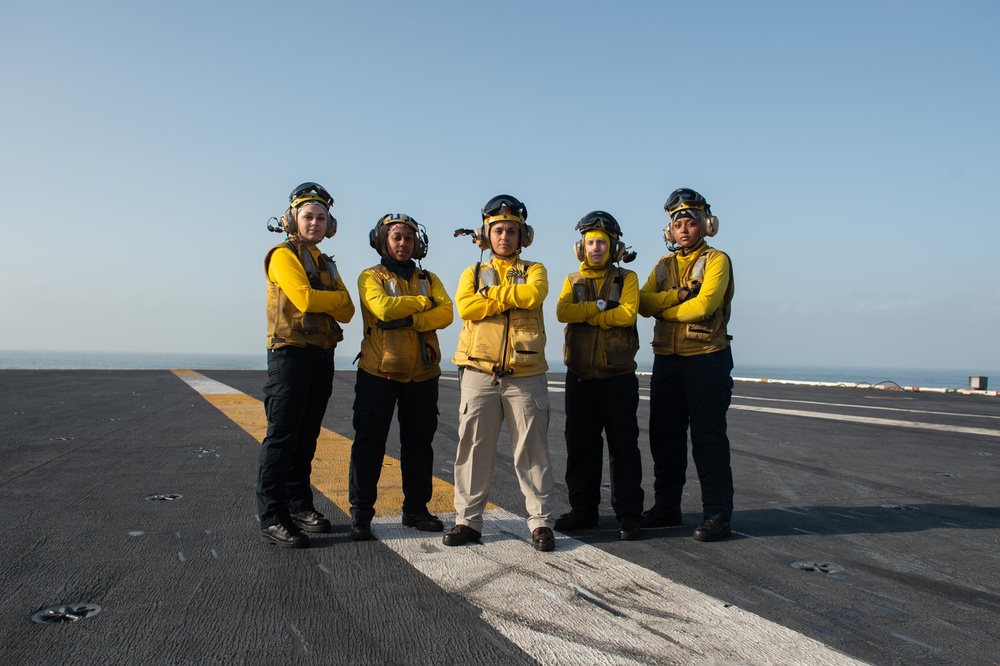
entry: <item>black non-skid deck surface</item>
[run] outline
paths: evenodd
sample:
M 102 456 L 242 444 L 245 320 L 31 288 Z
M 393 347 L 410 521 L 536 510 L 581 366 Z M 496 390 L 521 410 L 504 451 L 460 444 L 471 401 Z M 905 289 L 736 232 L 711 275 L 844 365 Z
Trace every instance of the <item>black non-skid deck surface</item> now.
M 257 442 L 173 374 L 166 371 L 0 371 L 0 507 L 7 528 L 0 547 L 0 657 L 4 663 L 127 663 L 132 664 L 279 663 L 532 663 L 526 654 L 492 628 L 466 600 L 444 592 L 384 545 L 349 541 L 346 516 L 324 497 L 317 504 L 335 523 L 334 534 L 317 537 L 306 551 L 285 551 L 258 542 L 253 503 Z M 619 542 L 609 503 L 605 502 L 599 529 L 574 535 L 591 545 L 801 633 L 858 659 L 884 664 L 1000 664 L 1000 437 L 744 410 L 746 406 L 1000 430 L 1000 398 L 737 383 L 729 422 L 737 496 L 733 539 L 709 545 L 689 538 L 700 512 L 696 471 L 689 465 L 684 528 L 647 530 L 639 542 Z M 448 373 L 442 379 L 435 473 L 450 483 L 456 438 L 458 383 Z M 338 371 L 325 427 L 352 438 L 353 372 Z M 566 509 L 563 395 L 553 390 L 550 441 L 560 511 Z M 511 512 L 524 513 L 506 439 L 501 448 L 491 500 Z M 42 608 L 75 603 L 99 605 L 102 611 L 75 622 L 33 623 L 31 615 Z M 264 372 L 204 371 L 205 375 L 260 399 Z M 647 437 L 648 401 L 639 403 L 647 505 L 652 501 Z M 388 454 L 399 456 L 395 430 Z M 174 500 L 148 500 L 153 495 L 180 495 Z M 705 640 L 726 641 L 725 633 Z

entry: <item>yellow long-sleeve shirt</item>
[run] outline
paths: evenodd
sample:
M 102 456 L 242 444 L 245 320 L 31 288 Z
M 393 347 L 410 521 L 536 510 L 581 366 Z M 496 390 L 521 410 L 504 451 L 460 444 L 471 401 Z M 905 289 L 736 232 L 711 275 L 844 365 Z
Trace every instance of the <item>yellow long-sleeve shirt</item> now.
M 342 323 L 349 323 L 355 314 L 355 307 L 344 283 L 338 276 L 336 291 L 316 290 L 312 288 L 302 265 L 295 253 L 289 249 L 280 247 L 272 253 L 268 267 L 268 279 L 280 289 L 297 309 L 302 312 L 329 314 Z M 320 251 L 314 246 L 310 246 L 309 250 L 315 261 L 319 262 Z
M 473 367 L 484 372 L 514 372 L 518 376 L 528 376 L 544 373 L 548 368 L 545 358 L 545 332 L 541 306 L 548 293 L 547 271 L 542 264 L 525 262 L 516 257 L 504 259 L 494 257 L 479 270 L 480 280 L 477 286 L 476 275 L 477 264 L 467 268 L 460 278 L 456 294 L 456 305 L 463 324 L 453 362 L 457 365 Z M 496 285 L 485 287 L 485 278 L 489 272 L 496 272 Z M 524 283 L 514 283 L 514 270 L 523 271 L 519 279 Z
M 564 323 L 584 323 L 606 329 L 617 327 L 628 327 L 636 324 L 639 302 L 639 291 L 638 278 L 633 271 L 624 271 L 625 278 L 618 306 L 604 311 L 599 310 L 595 301 L 574 302 L 573 287 L 569 275 L 564 281 L 556 308 L 557 320 Z M 600 294 L 607 271 L 607 267 L 597 270 L 589 268 L 585 262 L 580 265 L 580 272 L 583 277 L 595 280 L 595 292 Z
M 486 296 L 475 290 L 475 265 L 466 269 L 461 276 L 456 293 L 456 303 L 459 315 L 463 320 L 477 321 L 515 308 L 529 310 L 539 309 L 548 293 L 547 271 L 541 263 L 531 263 L 526 270 L 525 284 L 511 284 L 508 278 L 508 273 L 515 265 L 517 258 L 501 259 L 495 257 L 489 262 L 498 274 L 498 285 L 489 287 Z
M 727 328 L 734 289 L 731 264 L 728 255 L 709 246 L 703 241 L 698 247 L 686 253 L 675 253 L 664 257 L 659 261 L 640 291 L 640 315 L 656 318 L 652 346 L 655 354 L 689 356 L 714 352 L 728 347 L 730 343 Z M 679 302 L 679 289 L 691 290 L 697 283 L 698 291 L 683 302 Z
M 669 321 L 688 323 L 700 321 L 722 307 L 731 275 L 729 257 L 720 251 L 706 263 L 704 277 L 697 295 L 683 302 L 679 302 L 678 287 L 689 288 L 689 284 L 668 285 L 668 290 L 661 291 L 658 285 L 657 272 L 655 266 L 640 291 L 640 300 L 639 313 L 646 317 L 653 317 Z M 684 275 L 689 265 L 696 261 L 709 246 L 703 241 L 698 247 L 686 254 L 677 253 L 673 255 L 677 262 L 677 275 Z
M 431 289 L 431 298 L 421 295 L 401 294 L 395 297 L 387 293 L 381 280 L 369 270 L 362 272 L 358 279 L 359 297 L 363 307 L 367 308 L 376 319 L 383 321 L 391 321 L 413 316 L 413 329 L 419 332 L 443 329 L 450 325 L 454 318 L 453 304 L 440 279 L 433 273 L 427 272 Z M 404 290 L 409 290 L 409 282 L 401 278 L 396 282 Z

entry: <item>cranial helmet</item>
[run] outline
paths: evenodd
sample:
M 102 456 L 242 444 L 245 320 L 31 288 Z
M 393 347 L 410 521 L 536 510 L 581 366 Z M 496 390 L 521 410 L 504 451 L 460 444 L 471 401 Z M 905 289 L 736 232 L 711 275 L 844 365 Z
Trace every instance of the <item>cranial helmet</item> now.
M 307 203 L 314 202 L 320 204 L 327 210 L 328 220 L 325 237 L 330 239 L 337 233 L 337 220 L 329 213 L 334 201 L 325 188 L 313 182 L 306 182 L 295 188 L 289 196 L 289 206 L 280 219 L 280 228 L 290 235 L 298 235 L 297 216 L 299 207 Z
M 484 250 L 490 250 L 489 227 L 494 223 L 502 221 L 508 221 L 516 223 L 519 229 L 518 242 L 518 249 L 530 246 L 533 239 L 533 228 L 525 223 L 528 213 L 525 205 L 517 199 L 509 195 L 498 195 L 489 200 L 482 209 L 483 225 L 476 241 L 480 248 Z
M 672 192 L 664 205 L 664 209 L 670 217 L 670 221 L 664 229 L 664 240 L 669 245 L 675 245 L 676 241 L 673 236 L 671 227 L 673 221 L 682 217 L 681 213 L 688 211 L 689 215 L 701 221 L 703 226 L 704 236 L 711 237 L 717 235 L 719 222 L 717 217 L 712 215 L 710 206 L 702 195 L 690 188 L 679 188 Z
M 389 229 L 398 224 L 402 224 L 413 230 L 415 241 L 414 249 L 411 258 L 418 261 L 426 257 L 428 246 L 428 238 L 425 229 L 413 218 L 408 215 L 400 213 L 382 215 L 370 232 L 369 237 L 370 246 L 378 252 L 382 257 L 387 258 L 387 246 L 386 239 Z

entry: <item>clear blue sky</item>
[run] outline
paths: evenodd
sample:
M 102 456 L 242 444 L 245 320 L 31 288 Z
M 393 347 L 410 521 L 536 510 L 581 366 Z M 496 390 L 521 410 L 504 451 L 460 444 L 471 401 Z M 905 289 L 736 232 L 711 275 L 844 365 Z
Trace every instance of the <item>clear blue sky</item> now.
M 737 363 L 942 368 L 983 372 L 1000 369 L 997 194 L 1000 190 L 1000 2 L 521 2 L 512 3 L 4 2 L 0 12 L 0 207 L 5 225 L 0 233 L 0 349 L 262 353 L 265 340 L 263 254 L 282 237 L 265 231 L 266 218 L 283 212 L 290 189 L 304 180 L 320 181 L 334 194 L 340 233 L 320 246 L 335 256 L 356 297 L 356 275 L 378 259 L 367 243 L 368 230 L 386 212 L 406 212 L 428 226 L 431 251 L 424 263 L 454 292 L 460 272 L 480 256 L 469 240 L 452 238 L 453 229 L 477 225 L 480 207 L 494 194 L 511 193 L 526 202 L 537 241 L 523 256 L 547 265 L 552 289 L 546 305 L 550 365 L 561 369 L 562 328 L 554 319 L 554 302 L 563 278 L 577 267 L 571 253 L 576 220 L 595 208 L 615 214 L 640 257 L 630 265 L 643 281 L 664 251 L 662 202 L 675 187 L 690 186 L 705 194 L 721 222 L 713 243 L 733 258 L 737 286 L 731 329 Z M 360 314 L 349 326 L 338 356 L 353 359 L 361 339 Z M 441 336 L 446 355 L 454 352 L 458 323 Z M 639 323 L 646 358 L 652 326 Z

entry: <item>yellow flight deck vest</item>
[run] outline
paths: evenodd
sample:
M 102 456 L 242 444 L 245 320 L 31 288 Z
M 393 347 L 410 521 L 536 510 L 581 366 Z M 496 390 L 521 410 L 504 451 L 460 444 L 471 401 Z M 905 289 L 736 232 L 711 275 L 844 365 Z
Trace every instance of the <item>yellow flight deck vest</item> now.
M 633 372 L 637 369 L 635 357 L 639 348 L 637 326 L 615 327 L 607 329 L 581 322 L 567 324 L 565 330 L 564 359 L 567 368 L 579 377 L 586 379 L 603 379 Z M 600 294 L 596 293 L 596 279 L 584 277 L 580 272 L 569 274 L 568 279 L 572 286 L 574 303 L 591 302 L 600 299 L 619 302 L 626 274 L 633 272 L 619 267 L 611 267 L 605 274 Z
M 531 310 L 515 308 L 477 321 L 464 320 L 453 364 L 460 366 L 470 366 L 488 373 L 512 374 L 516 377 L 536 375 L 546 372 L 548 368 L 544 353 L 545 343 L 544 319 L 541 307 Z M 482 287 L 495 286 L 499 284 L 498 274 L 490 262 L 478 264 L 478 275 L 473 287 L 477 290 Z M 508 275 L 512 284 L 527 284 L 523 275 L 533 263 L 519 259 Z
M 377 320 L 364 300 L 361 301 L 364 329 L 359 368 L 370 374 L 400 382 L 423 381 L 440 375 L 440 350 L 436 331 L 419 332 L 411 327 L 385 330 L 378 327 Z M 429 273 L 420 269 L 415 270 L 409 281 L 402 279 L 380 264 L 367 269 L 367 272 L 377 277 L 389 296 L 421 295 L 431 297 L 432 293 Z
M 731 261 L 729 277 L 722 305 L 715 311 L 699 321 L 689 323 L 668 321 L 658 317 L 655 321 L 652 345 L 655 354 L 690 356 L 711 353 L 729 347 L 731 339 L 727 332 L 727 326 L 730 316 L 730 307 L 734 291 Z M 662 258 L 655 268 L 658 290 L 665 291 L 680 287 L 691 288 L 702 281 L 707 262 L 718 255 L 726 256 L 721 251 L 705 246 L 700 255 L 688 264 L 683 275 L 678 275 L 676 252 Z
M 333 316 L 325 313 L 305 313 L 298 310 L 279 287 L 268 279 L 267 307 L 268 333 L 269 337 L 268 350 L 291 345 L 301 347 L 314 346 L 327 350 L 334 348 L 344 337 L 342 329 Z M 335 262 L 325 254 L 321 254 L 317 264 L 306 243 L 290 238 L 269 251 L 264 260 L 265 275 L 267 275 L 272 254 L 279 248 L 289 249 L 298 257 L 313 289 L 336 291 L 339 279 Z

